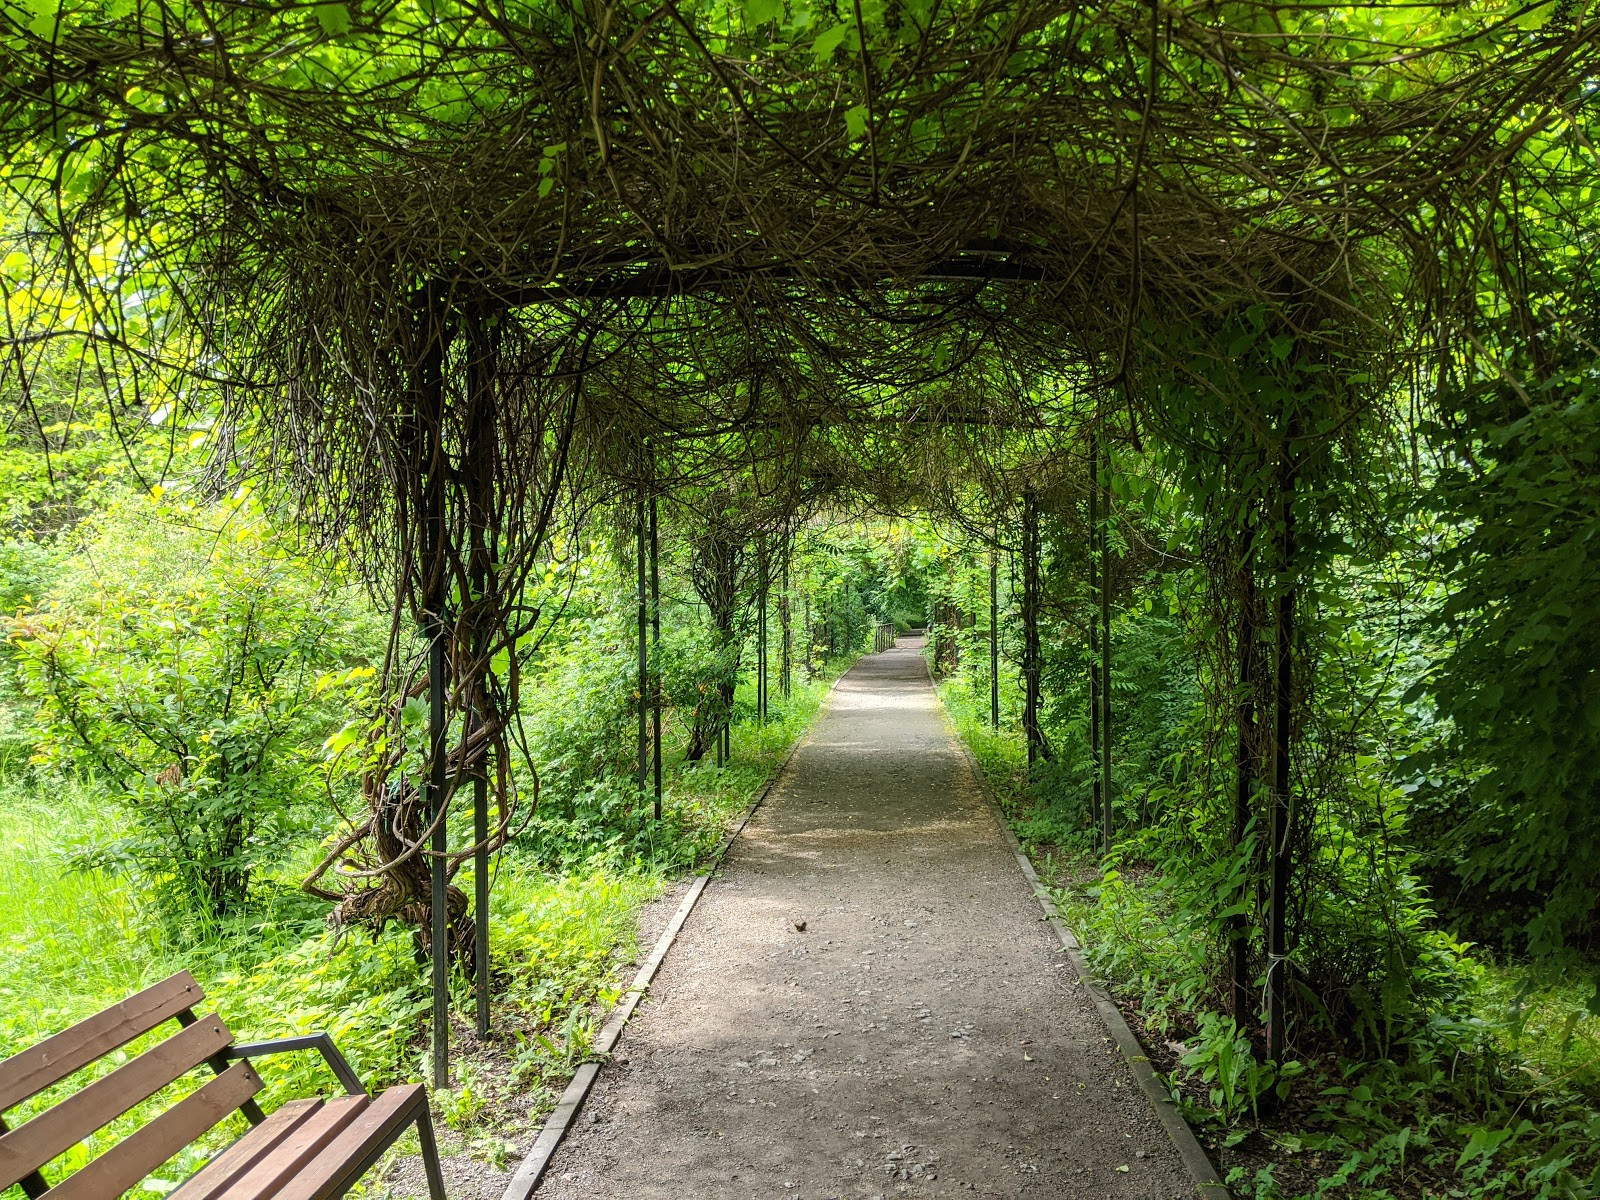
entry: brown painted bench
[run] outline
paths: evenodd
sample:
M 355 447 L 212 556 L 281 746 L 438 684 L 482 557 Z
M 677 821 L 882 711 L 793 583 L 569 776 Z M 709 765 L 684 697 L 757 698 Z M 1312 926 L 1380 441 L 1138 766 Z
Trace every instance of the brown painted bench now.
M 182 972 L 0 1063 L 0 1192 L 19 1183 L 27 1196 L 67 1200 L 114 1200 L 237 1110 L 252 1127 L 169 1195 L 171 1200 L 328 1200 L 344 1195 L 408 1126 L 417 1127 L 431 1200 L 446 1200 L 425 1090 L 421 1085 L 396 1086 L 371 1098 L 326 1034 L 239 1045 L 218 1015 L 195 1015 L 204 993 L 189 972 Z M 71 1175 L 51 1186 L 41 1171 L 51 1160 L 202 1064 L 216 1076 Z M 300 1050 L 320 1050 L 347 1093 L 332 1099 L 296 1100 L 265 1116 L 254 1099 L 263 1086 L 249 1059 Z M 3 1121 L 6 1111 L 170 1020 L 181 1026 L 174 1034 L 11 1130 Z

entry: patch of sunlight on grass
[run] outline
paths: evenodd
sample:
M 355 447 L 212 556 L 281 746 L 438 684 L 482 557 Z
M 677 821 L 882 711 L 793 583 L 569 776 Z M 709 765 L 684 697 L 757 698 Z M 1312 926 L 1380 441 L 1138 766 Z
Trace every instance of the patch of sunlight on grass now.
M 88 785 L 59 781 L 35 788 L 16 781 L 0 785 L 0 1050 L 39 1031 L 52 1031 L 98 1010 L 107 995 L 124 996 L 171 972 L 162 950 L 154 912 L 125 882 L 95 870 L 73 870 L 65 856 L 78 841 L 113 832 L 116 819 Z

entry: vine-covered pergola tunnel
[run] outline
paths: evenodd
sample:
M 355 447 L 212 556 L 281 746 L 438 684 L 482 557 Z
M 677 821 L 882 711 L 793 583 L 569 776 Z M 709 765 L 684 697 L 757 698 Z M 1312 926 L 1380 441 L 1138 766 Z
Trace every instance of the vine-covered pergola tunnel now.
M 6 371 L 25 379 L 32 348 L 69 335 L 89 344 L 120 419 L 137 420 L 142 385 L 217 408 L 217 477 L 265 480 L 393 601 L 396 628 L 363 789 L 368 808 L 308 883 L 350 923 L 425 922 L 435 962 L 435 1073 L 447 1078 L 447 962 L 469 960 L 474 910 L 480 1026 L 487 1022 L 486 859 L 516 831 L 521 804 L 509 766 L 520 705 L 519 653 L 539 614 L 524 601 L 552 537 L 597 506 L 614 506 L 637 545 L 640 791 L 651 791 L 655 551 L 662 522 L 685 531 L 712 619 L 731 632 L 736 607 L 783 576 L 794 530 L 828 505 L 930 513 L 1019 564 L 1030 758 L 1051 753 L 1038 724 L 1040 556 L 1075 556 L 1099 614 L 1091 622 L 1097 824 L 1112 840 L 1109 595 L 1141 555 L 1124 457 L 1148 464 L 1137 486 L 1183 497 L 1182 544 L 1164 550 L 1204 564 L 1216 678 L 1229 678 L 1234 806 L 1226 832 L 1244 867 L 1216 904 L 1232 910 L 1232 1010 L 1281 1058 L 1291 1009 L 1288 980 L 1310 825 L 1296 800 L 1314 651 L 1305 595 L 1366 530 L 1373 462 L 1393 459 L 1430 406 L 1488 379 L 1548 378 L 1564 289 L 1537 268 L 1529 239 L 1582 241 L 1593 152 L 1584 130 L 1599 51 L 1593 22 L 1569 6 L 1409 8 L 1398 29 L 1376 8 L 1244 3 L 1198 8 L 1152 0 L 596 3 L 442 0 L 320 4 L 276 11 L 236 0 L 108 2 L 0 17 L 0 140 L 11 213 L 7 286 L 33 296 L 42 327 L 13 333 Z M 472 845 L 448 845 L 445 812 L 468 802 L 476 815 Z M 428 744 L 406 748 L 406 702 L 427 696 Z M 695 755 L 726 744 L 716 723 L 696 731 Z M 476 860 L 472 905 L 449 881 Z

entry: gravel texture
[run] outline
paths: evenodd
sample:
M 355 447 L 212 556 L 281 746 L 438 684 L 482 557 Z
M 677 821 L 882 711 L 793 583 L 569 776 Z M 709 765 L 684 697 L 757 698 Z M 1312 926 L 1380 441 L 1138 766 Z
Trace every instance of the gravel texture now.
M 687 924 L 535 1194 L 547 1200 L 658 1197 L 864 1198 L 898 1196 L 1174 1197 L 1194 1195 L 1193 1185 L 1101 1026 L 1003 841 L 942 715 L 915 640 L 863 660 L 845 676 L 782 780 L 735 845 Z

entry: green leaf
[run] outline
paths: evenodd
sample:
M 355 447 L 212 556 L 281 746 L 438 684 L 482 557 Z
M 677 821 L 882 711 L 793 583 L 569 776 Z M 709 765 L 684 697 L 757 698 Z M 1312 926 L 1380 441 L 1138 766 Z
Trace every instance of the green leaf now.
M 353 21 L 348 7 L 345 3 L 323 3 L 315 6 L 314 13 L 325 34 L 335 37 L 348 32 Z
M 752 28 L 770 22 L 780 20 L 784 14 L 784 0 L 745 0 L 744 15 L 746 25 Z
M 366 728 L 365 722 L 358 720 L 350 720 L 340 730 L 325 741 L 323 749 L 326 755 L 331 758 L 339 755 L 362 739 Z
M 852 29 L 851 22 L 840 22 L 818 36 L 813 43 L 813 53 L 818 62 L 826 62 Z
M 29 14 L 28 29 L 37 36 L 43 38 L 52 38 L 55 34 L 60 14 L 60 6 L 53 0 L 26 0 L 23 6 Z
M 847 110 L 845 114 L 845 122 L 848 135 L 852 141 L 861 139 L 866 132 L 868 121 L 868 108 L 864 105 L 856 105 Z

